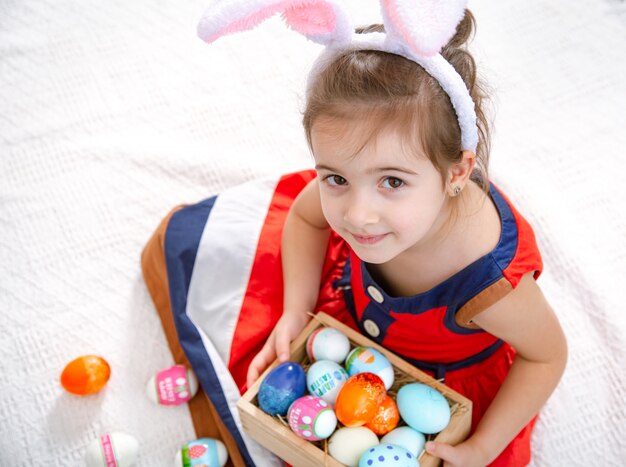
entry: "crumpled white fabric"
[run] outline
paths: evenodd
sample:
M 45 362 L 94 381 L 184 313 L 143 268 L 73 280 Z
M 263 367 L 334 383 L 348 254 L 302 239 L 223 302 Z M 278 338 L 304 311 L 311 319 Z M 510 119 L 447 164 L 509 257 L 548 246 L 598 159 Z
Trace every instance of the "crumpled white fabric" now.
M 171 206 L 200 199 L 241 181 L 311 166 L 300 121 L 306 73 L 321 48 L 288 31 L 277 17 L 256 29 L 207 46 L 196 37 L 195 26 L 206 4 L 200 0 L 187 2 L 30 0 L 5 0 L 0 3 L 0 375 L 0 466 L 80 466 L 86 445 L 104 432 L 118 430 L 134 435 L 140 442 L 139 467 L 168 466 L 182 443 L 194 437 L 187 407 L 156 407 L 143 394 L 148 378 L 172 362 L 161 327 L 139 273 L 140 248 Z M 626 424 L 626 317 L 623 294 L 626 272 L 626 218 L 622 207 L 626 138 L 623 124 L 626 27 L 626 4 L 617 0 L 582 0 L 574 2 L 540 0 L 536 2 L 469 2 L 479 22 L 474 48 L 480 67 L 497 93 L 496 130 L 492 155 L 492 176 L 535 227 L 546 266 L 539 283 L 559 316 L 569 340 L 570 356 L 565 376 L 543 410 L 534 437 L 533 466 L 588 465 L 623 465 L 626 454 L 624 431 Z M 62 391 L 58 379 L 63 366 L 78 355 L 96 353 L 109 361 L 113 373 L 105 390 L 95 396 L 77 398 Z M 349 0 L 348 7 L 365 21 L 378 19 L 378 1 Z

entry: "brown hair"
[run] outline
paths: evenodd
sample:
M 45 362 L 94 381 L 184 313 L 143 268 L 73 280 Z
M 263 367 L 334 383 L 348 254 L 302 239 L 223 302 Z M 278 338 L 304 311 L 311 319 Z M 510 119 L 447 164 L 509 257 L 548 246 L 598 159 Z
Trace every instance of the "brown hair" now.
M 436 80 L 415 62 L 394 54 L 370 50 L 347 51 L 332 60 L 309 86 L 308 97 L 303 115 L 303 122 L 309 146 L 312 150 L 311 130 L 318 117 L 342 120 L 366 119 L 371 131 L 356 152 L 360 150 L 385 127 L 398 128 L 415 149 L 424 153 L 441 173 L 445 185 L 447 168 L 452 164 L 461 162 L 461 133 L 456 114 L 448 96 Z M 489 149 L 489 123 L 483 109 L 486 94 L 484 86 L 477 77 L 475 62 L 465 45 L 474 32 L 475 26 L 474 16 L 467 10 L 454 36 L 442 50 L 441 55 L 453 66 L 463 79 L 475 103 L 479 138 L 476 154 L 476 167 L 472 176 L 483 188 L 487 188 Z M 373 25 L 356 31 L 360 33 L 384 32 L 383 25 Z

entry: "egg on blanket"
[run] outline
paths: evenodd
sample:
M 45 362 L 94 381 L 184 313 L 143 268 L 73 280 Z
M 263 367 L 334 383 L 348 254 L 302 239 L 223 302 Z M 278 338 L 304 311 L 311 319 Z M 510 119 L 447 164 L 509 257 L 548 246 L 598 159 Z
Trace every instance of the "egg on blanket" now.
M 333 432 L 337 425 L 337 419 L 335 413 L 326 401 L 316 396 L 308 395 L 296 400 L 289 409 L 288 414 L 288 422 L 290 427 L 295 434 L 304 439 L 311 441 L 318 441 L 329 437 Z
M 379 403 L 386 394 L 384 384 L 380 377 L 372 373 L 359 373 L 349 378 L 340 390 L 336 400 L 335 409 L 337 417 L 342 424 L 348 427 L 352 427 L 361 426 L 369 422 L 376 414 Z
M 319 360 L 311 365 L 306 373 L 307 387 L 308 391 L 312 394 L 320 397 L 330 404 L 334 406 L 338 394 L 343 385 L 348 379 L 348 375 L 344 368 L 334 361 L 326 360 Z
M 60 377 L 61 384 L 65 390 L 76 395 L 86 395 L 95 393 L 99 391 L 105 386 L 109 379 L 111 373 L 109 364 L 101 357 L 94 355 L 85 355 L 75 359 L 66 365 Z
M 188 442 L 178 452 L 175 459 L 174 467 L 223 467 L 228 460 L 228 453 L 224 444 L 219 440 L 208 438 L 201 438 L 196 440 Z
M 419 456 L 425 445 L 425 435 L 408 426 L 403 426 L 395 429 L 388 433 L 381 439 L 381 443 L 392 444 L 403 447 L 406 449 L 417 458 Z
M 399 389 L 396 399 L 400 415 L 407 425 L 420 432 L 426 434 L 432 434 L 437 433 L 444 429 L 448 424 L 451 416 L 449 404 L 445 398 L 440 392 L 433 388 L 424 384 L 418 383 L 411 383 L 403 386 Z
M 147 382 L 146 393 L 149 399 L 158 404 L 167 406 L 178 405 L 185 403 L 191 399 L 197 393 L 198 387 L 198 382 L 196 377 L 192 370 L 183 365 L 175 365 L 160 371 Z
M 328 360 L 340 363 L 344 361 L 350 349 L 350 343 L 346 335 L 334 328 L 326 327 L 322 327 L 314 331 L 307 340 L 306 349 L 307 354 L 312 361 L 323 360 Z
M 378 375 L 383 381 L 387 390 L 393 385 L 394 379 L 394 374 L 393 367 L 387 358 L 376 349 L 369 347 L 357 347 L 350 352 L 347 357 L 345 363 L 346 370 L 350 376 L 360 373 L 368 372 Z
M 120 432 L 111 432 L 103 435 L 89 444 L 85 454 L 85 463 L 87 467 L 108 467 L 112 466 L 121 467 L 130 467 L 134 466 L 137 460 L 139 446 L 137 440 L 133 437 L 127 434 Z
M 380 444 L 366 451 L 361 457 L 359 461 L 358 467 L 419 467 L 419 463 L 416 457 L 409 452 L 405 448 L 391 444 Z
M 298 363 L 292 362 L 285 362 L 272 369 L 261 383 L 258 394 L 258 400 L 260 408 L 265 412 L 271 415 L 286 415 L 291 404 L 305 393 L 306 379 L 304 369 Z
M 344 427 L 337 430 L 330 438 L 328 444 L 328 451 L 331 456 L 338 461 L 343 464 L 350 467 L 357 467 L 362 454 L 370 448 L 379 444 L 378 437 L 369 429 L 365 427 Z

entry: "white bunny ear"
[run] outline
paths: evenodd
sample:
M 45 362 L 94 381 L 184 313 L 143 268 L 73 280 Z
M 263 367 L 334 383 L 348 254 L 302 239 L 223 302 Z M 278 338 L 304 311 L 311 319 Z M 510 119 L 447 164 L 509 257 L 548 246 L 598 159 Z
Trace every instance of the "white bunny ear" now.
M 352 29 L 348 16 L 338 5 L 330 1 L 320 0 L 214 0 L 206 10 L 198 25 L 198 36 L 209 44 L 222 36 L 251 29 L 275 14 L 281 13 L 288 25 L 308 38 L 316 42 L 326 45 L 334 41 L 345 42 L 351 37 Z
M 283 14 L 283 16 L 290 27 L 304 35 L 311 40 L 324 45 L 328 45 L 332 42 L 339 43 L 344 43 L 349 41 L 354 32 L 354 28 L 348 15 L 345 11 L 338 3 L 322 0 L 310 0 L 304 1 L 292 2 Z
M 399 42 L 407 46 L 411 51 L 419 56 L 426 57 L 436 55 L 453 36 L 459 23 L 464 15 L 467 0 L 381 0 L 382 13 L 387 34 L 389 41 Z

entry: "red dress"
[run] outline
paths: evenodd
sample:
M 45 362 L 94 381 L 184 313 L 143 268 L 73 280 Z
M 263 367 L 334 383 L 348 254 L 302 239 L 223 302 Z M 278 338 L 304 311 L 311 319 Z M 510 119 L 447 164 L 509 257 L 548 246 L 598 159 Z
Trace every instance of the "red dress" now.
M 237 424 L 224 388 L 233 383 L 241 390 L 245 389 L 245 377 L 250 360 L 260 349 L 281 313 L 283 292 L 280 256 L 280 239 L 287 212 L 298 193 L 315 175 L 312 170 L 284 176 L 276 183 L 267 185 L 272 192 L 264 202 L 256 192 L 243 192 L 220 204 L 223 194 L 177 212 L 166 222 L 163 248 L 171 309 L 180 342 L 205 391 L 236 441 L 247 465 L 259 462 Z M 491 184 L 490 195 L 501 218 L 501 237 L 495 249 L 427 292 L 409 297 L 392 297 L 374 281 L 367 268 L 338 235 L 332 233 L 325 260 L 317 309 L 322 310 L 392 351 L 437 378 L 444 378 L 445 384 L 473 401 L 472 431 L 495 396 L 515 357 L 515 350 L 506 343 L 472 324 L 472 318 L 514 289 L 524 274 L 532 271 L 537 278 L 542 270 L 542 263 L 532 229 L 500 191 Z M 533 419 L 491 465 L 522 466 L 530 463 L 530 436 L 534 423 Z M 237 227 L 236 223 L 255 215 L 259 204 L 265 209 L 245 243 L 237 239 L 249 226 Z M 221 314 L 228 332 L 217 333 L 201 322 L 210 314 Z M 223 307 L 205 305 L 208 300 L 220 301 L 223 293 L 238 300 L 233 311 L 225 312 Z M 224 278 L 241 276 L 246 273 L 237 293 L 224 292 Z M 231 272 L 225 271 L 239 255 L 244 256 L 247 269 Z M 206 288 L 215 282 L 216 291 L 206 297 Z M 236 227 L 220 231 L 229 218 Z M 230 373 L 225 377 L 221 365 Z M 219 271 L 212 280 L 213 269 Z M 221 205 L 221 213 L 213 214 Z

